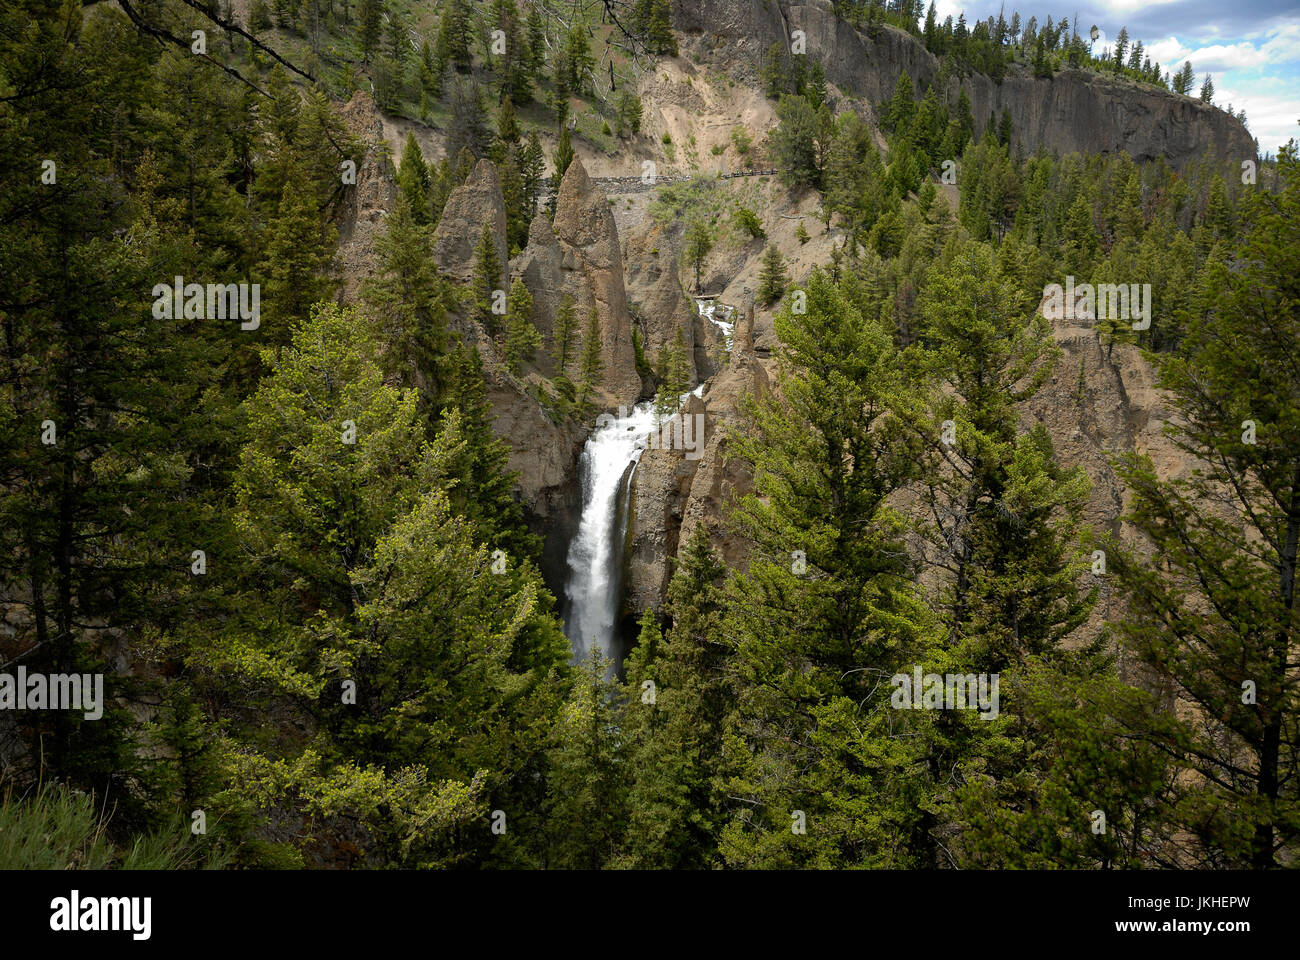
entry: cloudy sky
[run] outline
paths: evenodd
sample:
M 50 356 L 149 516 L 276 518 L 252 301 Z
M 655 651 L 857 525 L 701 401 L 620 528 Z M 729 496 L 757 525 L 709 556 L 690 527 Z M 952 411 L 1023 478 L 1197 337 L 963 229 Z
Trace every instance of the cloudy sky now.
M 1047 0 L 935 0 L 939 22 L 964 10 L 968 23 L 994 15 L 1004 6 L 1008 22 L 1016 9 L 1025 20 L 1033 14 L 1042 24 L 1050 14 L 1054 20 L 1077 15 L 1083 31 L 1095 23 L 1102 32 L 1094 51 L 1109 45 L 1122 26 L 1127 26 L 1130 38 L 1144 42 L 1144 50 L 1167 71 L 1190 59 L 1197 76 L 1196 93 L 1206 72 L 1213 74 L 1216 105 L 1247 111 L 1247 125 L 1263 151 L 1274 153 L 1292 137 L 1300 139 L 1300 0 L 1092 0 L 1083 4 L 1067 0 L 1065 5 Z

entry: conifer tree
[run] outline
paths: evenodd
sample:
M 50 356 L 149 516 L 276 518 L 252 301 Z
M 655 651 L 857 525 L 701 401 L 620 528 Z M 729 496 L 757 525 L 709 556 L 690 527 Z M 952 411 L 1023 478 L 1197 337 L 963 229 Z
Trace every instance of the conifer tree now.
M 1195 711 L 1138 732 L 1198 775 L 1187 782 L 1180 810 L 1194 843 L 1187 856 L 1200 865 L 1274 867 L 1296 839 L 1300 815 L 1289 765 L 1297 746 L 1297 682 L 1293 668 L 1298 640 L 1295 607 L 1297 544 L 1300 540 L 1300 396 L 1292 370 L 1300 337 L 1295 309 L 1300 245 L 1300 168 L 1292 145 L 1279 153 L 1280 192 L 1247 194 L 1242 247 L 1235 265 L 1210 264 L 1211 307 L 1186 318 L 1187 336 L 1180 353 L 1158 357 L 1160 386 L 1173 395 L 1179 416 L 1170 424 L 1175 443 L 1202 466 L 1188 478 L 1169 481 L 1158 478 L 1149 460 L 1130 454 L 1122 472 L 1133 499 L 1128 521 L 1154 544 L 1153 560 L 1144 562 L 1128 551 L 1116 550 L 1113 568 L 1130 603 L 1130 614 L 1116 626 L 1126 647 Z
M 713 247 L 713 235 L 708 226 L 702 219 L 696 218 L 688 226 L 685 239 L 685 255 L 693 267 L 694 275 L 694 289 L 699 290 L 700 280 L 700 273 L 703 262 Z
M 429 218 L 429 197 L 430 181 L 428 169 L 413 131 L 408 133 L 404 146 L 397 173 L 398 186 L 407 204 L 409 214 L 417 223 L 426 224 Z
M 616 690 L 610 659 L 594 647 L 582 662 L 554 731 L 549 768 L 546 823 L 548 842 L 546 846 L 547 867 L 565 869 L 600 869 L 616 857 L 620 848 L 628 810 L 626 747 L 618 729 L 618 717 L 614 705 Z
M 764 305 L 771 305 L 785 295 L 788 279 L 780 252 L 774 244 L 769 244 L 764 254 L 763 263 L 760 274 L 760 284 L 758 294 L 758 301 Z
M 645 869 L 707 868 L 715 864 L 717 839 L 725 819 L 725 799 L 719 793 L 715 779 L 722 756 L 723 721 L 730 705 L 724 678 L 727 649 L 721 640 L 725 569 L 711 549 L 702 525 L 684 546 L 668 588 L 664 610 L 670 626 L 662 635 L 654 611 L 647 610 L 641 621 L 640 638 L 627 663 L 622 729 L 629 746 L 629 815 L 621 866 Z
M 534 76 L 541 77 L 546 57 L 546 36 L 545 27 L 541 12 L 537 3 L 529 3 L 529 11 L 527 19 L 528 57 L 529 66 Z
M 295 157 L 286 167 L 283 191 L 275 215 L 265 228 L 264 253 L 256 274 L 261 278 L 261 336 L 282 343 L 288 339 L 291 322 L 306 319 L 312 305 L 328 297 L 336 286 L 325 272 L 332 261 L 333 228 L 324 228 L 310 190 L 305 187 L 301 169 Z
M 674 35 L 671 28 L 671 0 L 649 0 L 645 29 L 647 46 L 652 53 L 662 56 L 676 56 L 678 51 Z
M 690 372 L 689 359 L 680 326 L 675 328 L 673 338 L 666 347 L 660 361 L 664 374 L 656 399 L 656 410 L 660 416 L 667 416 L 676 412 L 681 402 L 680 398 L 690 387 Z
M 555 171 L 554 180 L 557 193 L 559 184 L 575 156 L 572 148 L 569 127 L 566 125 L 562 126 L 555 154 L 553 159 Z
M 561 299 L 556 315 L 553 331 L 553 360 L 558 375 L 563 374 L 571 358 L 571 351 L 576 330 L 576 318 L 572 298 L 565 293 Z
M 357 20 L 364 62 L 369 63 L 378 46 L 382 30 L 384 7 L 383 0 L 359 0 L 359 7 Z
M 479 241 L 475 248 L 473 271 L 471 282 L 471 293 L 477 317 L 488 333 L 489 337 L 495 338 L 499 330 L 500 315 L 492 309 L 500 301 L 498 291 L 504 292 L 501 287 L 501 263 L 491 225 L 485 222 L 481 230 Z
M 511 285 L 508 298 L 507 331 L 504 355 L 507 366 L 516 376 L 520 373 L 524 364 L 532 361 L 541 344 L 541 337 L 532 320 L 533 300 L 522 280 L 517 278 Z
M 382 361 L 385 375 L 397 377 L 402 385 L 419 388 L 422 404 L 427 414 L 438 400 L 445 381 L 445 354 L 448 345 L 443 286 L 432 257 L 431 229 L 418 221 L 404 195 L 385 222 L 385 234 L 375 242 L 380 265 L 377 274 L 363 282 L 362 292 L 366 303 L 379 326 L 379 334 L 386 346 Z
M 345 816 L 363 830 L 383 863 L 442 867 L 482 857 L 484 844 L 462 834 L 464 825 L 528 786 L 518 778 L 544 755 L 544 719 L 553 709 L 555 694 L 544 678 L 564 663 L 565 647 L 534 569 L 522 560 L 494 577 L 489 547 L 476 540 L 477 526 L 455 516 L 444 488 L 464 448 L 459 411 L 448 415 L 430 444 L 413 393 L 383 384 L 373 342 L 357 335 L 366 322 L 332 305 L 313 312 L 281 355 L 268 357 L 272 372 L 248 404 L 248 440 L 235 481 L 234 526 L 253 570 L 222 620 L 196 627 L 190 654 L 212 670 L 227 670 L 269 702 L 309 719 L 316 734 L 311 741 L 260 729 L 256 748 L 231 750 L 224 762 L 241 795 L 266 810 L 291 808 L 325 817 Z M 245 719 L 230 717 L 233 732 L 249 737 Z
M 581 358 L 578 391 L 578 407 L 584 414 L 588 411 L 592 395 L 603 379 L 603 355 L 597 311 L 593 308 L 590 313 L 584 336 Z
M 749 405 L 746 429 L 730 440 L 734 454 L 753 465 L 755 489 L 732 513 L 733 528 L 754 543 L 747 573 L 734 576 L 727 592 L 730 708 L 725 724 L 723 786 L 729 805 L 719 853 L 731 866 L 907 865 L 916 854 L 909 839 L 920 829 L 927 776 L 919 767 L 916 740 L 900 734 L 914 723 L 911 711 L 891 711 L 885 677 L 918 663 L 928 644 L 925 609 L 913 594 L 898 521 L 884 500 L 908 480 L 914 459 L 889 408 L 907 388 L 889 333 L 873 318 L 865 317 L 817 270 L 808 280 L 806 312 L 779 311 L 775 320 L 783 359 L 778 390 Z
M 468 0 L 448 0 L 441 16 L 437 46 L 446 51 L 445 61 L 455 66 L 456 70 L 462 73 L 469 71 L 472 65 L 470 42 L 473 33 L 471 26 L 473 12 Z

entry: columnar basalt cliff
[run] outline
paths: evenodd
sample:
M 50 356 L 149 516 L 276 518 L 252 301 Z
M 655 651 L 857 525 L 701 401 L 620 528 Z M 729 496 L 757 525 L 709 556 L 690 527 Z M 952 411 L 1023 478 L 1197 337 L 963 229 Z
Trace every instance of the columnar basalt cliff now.
M 1013 71 L 999 83 L 979 73 L 949 80 L 949 93 L 955 97 L 959 86 L 967 89 L 976 123 L 982 125 L 990 114 L 1009 110 L 1014 125 L 1013 145 L 1030 153 L 1041 148 L 1063 154 L 1074 151 L 1103 152 L 1125 150 L 1139 161 L 1163 158 L 1175 167 L 1208 154 L 1234 162 L 1256 157 L 1256 145 L 1243 123 L 1220 109 L 1168 91 L 1080 69 L 1065 69 L 1049 79 Z M 869 34 L 837 17 L 829 0 L 796 3 L 773 0 L 706 0 L 700 3 L 675 5 L 674 25 L 706 49 L 731 48 L 734 61 L 751 65 L 774 43 L 790 44 L 790 31 L 803 30 L 808 54 L 823 62 L 828 80 L 850 95 L 864 98 L 872 107 L 891 97 L 898 75 L 904 71 L 922 87 L 939 73 L 940 62 L 916 38 L 893 26 L 881 25 Z

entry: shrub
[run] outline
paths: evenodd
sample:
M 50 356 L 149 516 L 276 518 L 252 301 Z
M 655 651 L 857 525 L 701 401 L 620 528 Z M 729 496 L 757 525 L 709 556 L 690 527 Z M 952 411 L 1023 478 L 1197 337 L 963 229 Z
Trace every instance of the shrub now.
M 735 213 L 735 219 L 738 225 L 748 234 L 751 239 L 763 239 L 766 235 L 760 220 L 752 210 L 742 207 Z

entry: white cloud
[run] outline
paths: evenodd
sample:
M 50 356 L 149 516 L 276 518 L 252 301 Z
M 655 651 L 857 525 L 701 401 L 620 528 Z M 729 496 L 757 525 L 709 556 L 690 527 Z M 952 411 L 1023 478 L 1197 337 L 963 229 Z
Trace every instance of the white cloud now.
M 1225 109 L 1230 104 L 1235 112 L 1244 109 L 1247 115 L 1247 124 L 1253 136 L 1258 140 L 1261 152 L 1275 152 L 1291 138 L 1300 139 L 1300 96 L 1278 96 L 1244 90 L 1231 85 L 1225 86 L 1219 85 L 1215 92 L 1214 102 Z

